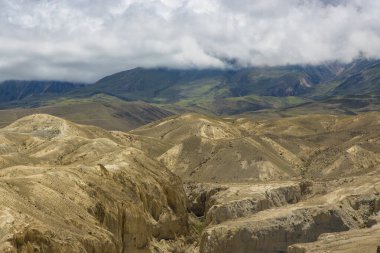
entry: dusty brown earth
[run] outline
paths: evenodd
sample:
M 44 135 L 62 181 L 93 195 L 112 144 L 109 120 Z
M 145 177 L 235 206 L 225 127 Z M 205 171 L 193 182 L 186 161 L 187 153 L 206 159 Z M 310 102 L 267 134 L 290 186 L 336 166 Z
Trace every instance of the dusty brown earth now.
M 253 181 L 296 180 L 302 178 L 319 179 L 332 179 L 348 176 L 361 175 L 378 169 L 380 161 L 379 150 L 380 113 L 368 113 L 355 116 L 336 116 L 322 115 L 300 116 L 288 118 L 266 120 L 230 119 L 221 119 L 208 117 L 196 114 L 189 114 L 173 117 L 150 124 L 132 131 L 131 133 L 156 139 L 158 143 L 169 145 L 170 149 L 163 149 L 157 159 L 164 163 L 170 170 L 179 175 L 185 180 L 201 182 L 232 182 Z
M 148 157 L 140 150 L 129 145 L 130 139 L 125 135 L 105 131 L 95 127 L 77 125 L 49 115 L 32 115 L 17 121 L 9 126 L 0 130 L 1 147 L 0 152 L 0 252 L 167 252 L 171 247 L 171 241 L 188 235 L 189 231 L 186 197 L 180 179 L 156 161 Z
M 159 252 L 242 253 L 259 252 L 263 253 L 350 252 L 376 252 L 380 242 L 380 230 L 377 223 L 380 204 L 380 113 L 364 113 L 357 116 L 309 115 L 275 119 L 216 118 L 194 114 L 174 116 L 149 124 L 127 133 L 106 131 L 96 127 L 79 125 L 52 116 L 40 114 L 25 117 L 0 130 L 0 252 Z
M 379 194 L 380 188 L 380 113 L 366 113 L 355 116 L 309 115 L 275 119 L 263 119 L 253 120 L 241 118 L 220 119 L 194 114 L 173 117 L 153 123 L 132 131 L 131 133 L 154 138 L 159 142 L 167 144 L 169 148 L 156 155 L 157 159 L 166 165 L 169 169 L 183 178 L 190 203 L 189 209 L 201 219 L 203 223 L 199 249 L 201 253 L 234 252 L 290 253 L 309 252 L 354 252 L 361 248 L 369 252 L 375 252 L 380 244 L 375 220 L 380 209 Z

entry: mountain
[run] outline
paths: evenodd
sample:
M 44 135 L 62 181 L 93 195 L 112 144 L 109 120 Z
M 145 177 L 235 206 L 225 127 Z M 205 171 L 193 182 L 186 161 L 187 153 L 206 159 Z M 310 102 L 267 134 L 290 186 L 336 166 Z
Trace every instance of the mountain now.
M 114 74 L 101 79 L 91 86 L 87 86 L 75 95 L 80 96 L 86 96 L 99 93 L 105 93 L 127 100 L 142 100 L 148 103 L 161 104 L 166 108 L 179 113 L 191 111 L 214 115 L 232 115 L 269 109 L 285 109 L 313 102 L 318 102 L 335 97 L 362 94 L 377 91 L 379 86 L 377 80 L 379 61 L 361 59 L 348 64 L 341 64 L 336 62 L 314 66 L 309 65 L 301 66 L 256 67 L 232 70 L 180 70 L 159 68 L 155 69 L 148 69 L 138 68 Z M 357 76 L 363 76 L 361 83 L 354 84 Z
M 348 77 L 335 88 L 332 95 L 345 95 L 350 94 L 348 95 L 357 94 L 355 95 L 370 93 L 376 93 L 380 92 L 380 62 L 378 62 L 365 69 Z
M 5 81 L 0 84 L 0 105 L 4 106 L 8 103 L 14 101 L 26 100 L 37 97 L 41 98 L 42 97 L 46 98 L 47 96 L 56 95 L 62 94 L 68 91 L 84 87 L 84 84 L 67 82 L 55 81 L 18 81 L 14 80 L 12 81 Z
M 127 99 L 138 99 L 150 102 L 158 101 L 177 101 L 186 97 L 196 94 L 198 89 L 204 89 L 198 92 L 208 91 L 206 87 L 200 87 L 200 85 L 207 86 L 208 81 L 212 85 L 216 85 L 220 82 L 225 71 L 217 70 L 180 70 L 159 68 L 153 69 L 136 68 L 134 69 L 122 72 L 103 78 L 96 82 L 93 86 L 89 87 L 89 90 L 94 91 L 110 93 L 116 95 L 121 96 Z M 186 89 L 190 90 L 191 94 L 186 93 Z
M 100 94 L 80 99 L 76 98 L 61 97 L 57 97 L 53 99 L 49 98 L 45 98 L 46 100 L 39 100 L 38 106 L 30 108 L 9 108 L 0 110 L 0 126 L 5 126 L 18 119 L 27 115 L 38 113 L 46 113 L 60 117 L 82 124 L 87 124 L 96 125 L 106 129 L 125 131 L 135 128 L 153 121 L 173 115 L 173 112 L 157 106 L 140 101 L 126 101 L 112 96 L 102 95 Z
M 3 117 L 0 125 L 4 125 L 22 116 L 32 113 L 48 113 L 81 123 L 88 123 L 115 130 L 128 130 L 171 115 L 191 112 L 209 115 L 239 115 L 261 117 L 279 117 L 312 113 L 354 114 L 365 111 L 375 111 L 380 109 L 378 101 L 380 90 L 379 78 L 380 74 L 380 61 L 360 59 L 348 64 L 342 64 L 336 62 L 314 66 L 309 65 L 301 66 L 255 67 L 231 70 L 203 69 L 184 70 L 159 68 L 152 69 L 136 68 L 111 75 L 103 78 L 93 84 L 86 85 L 62 82 L 16 81 L 7 81 L 0 84 L 0 108 L 5 109 L 0 112 Z
M 163 102 L 174 103 L 182 100 L 197 99 L 219 99 L 235 97 L 245 97 L 253 95 L 279 97 L 313 95 L 314 89 L 320 85 L 330 85 L 337 82 L 343 83 L 357 75 L 367 76 L 364 82 L 370 81 L 375 84 L 380 63 L 374 60 L 358 60 L 348 64 L 333 63 L 318 65 L 295 65 L 272 67 L 255 67 L 232 70 L 180 70 L 159 68 L 153 69 L 138 68 L 114 74 L 101 79 L 86 89 L 93 92 L 104 92 L 134 100 L 138 99 L 150 102 Z M 339 84 L 340 88 L 336 88 L 336 94 L 347 85 Z M 340 95 L 355 94 L 351 89 Z M 359 83 L 358 88 L 364 88 Z
M 185 70 L 163 69 L 148 69 L 138 68 L 118 73 L 101 79 L 92 86 L 87 88 L 92 90 L 105 92 L 121 96 L 128 99 L 141 99 L 150 102 L 175 102 L 202 96 L 206 98 L 211 96 L 211 98 L 240 97 L 249 95 L 272 96 L 292 96 L 302 94 L 309 88 L 319 83 L 332 79 L 336 74 L 334 69 L 328 65 L 322 65 L 320 66 L 296 66 L 274 67 L 259 67 L 234 70 Z

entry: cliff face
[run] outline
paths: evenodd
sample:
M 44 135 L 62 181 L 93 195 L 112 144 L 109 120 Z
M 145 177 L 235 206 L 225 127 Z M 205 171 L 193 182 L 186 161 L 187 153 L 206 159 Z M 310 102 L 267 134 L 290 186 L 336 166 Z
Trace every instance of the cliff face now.
M 372 226 L 375 222 L 370 217 L 377 214 L 380 209 L 380 199 L 378 190 L 380 185 L 380 178 L 376 176 L 362 178 L 349 184 L 339 186 L 326 195 L 312 197 L 294 204 L 287 205 L 277 208 L 273 208 L 241 217 L 237 219 L 231 219 L 216 225 L 209 226 L 202 234 L 200 249 L 200 253 L 229 253 L 236 252 L 240 253 L 253 252 L 267 253 L 272 252 L 288 252 L 292 253 L 307 252 L 333 252 L 344 244 L 344 237 L 337 234 L 336 238 L 341 238 L 341 242 L 331 246 L 331 237 L 323 234 L 351 230 L 358 234 L 362 233 L 368 237 L 368 231 L 359 229 Z M 319 245 L 324 245 L 328 251 L 320 251 Z M 292 244 L 311 242 L 318 241 L 311 244 L 301 244 L 292 246 Z M 351 232 L 352 237 L 351 244 L 354 244 L 355 233 Z M 369 231 L 378 232 L 376 228 Z M 373 240 L 375 235 L 366 241 Z
M 334 233 L 330 233 L 322 235 L 317 241 L 309 243 L 300 244 L 296 244 L 288 247 L 288 253 L 320 253 L 324 252 L 345 253 L 368 252 L 380 252 L 380 226 L 378 225 L 373 226 L 373 227 L 365 229 L 357 229 L 345 232 Z
M 248 184 L 244 183 L 226 184 L 201 184 L 187 183 L 185 189 L 189 199 L 189 209 L 198 216 L 204 216 L 205 224 L 210 225 L 220 224 L 226 221 L 248 216 L 253 214 L 273 208 L 297 203 L 301 198 L 301 189 L 299 184 L 295 182 L 286 182 L 276 183 L 274 182 L 270 184 Z
M 186 236 L 189 232 L 185 193 L 180 179 L 156 161 L 149 158 L 141 150 L 128 146 L 128 139 L 124 136 L 102 130 L 98 128 L 81 126 L 48 115 L 35 115 L 21 119 L 0 131 L 1 146 L 0 151 L 0 252 L 160 252 L 164 252 L 160 244 L 168 248 L 169 240 Z

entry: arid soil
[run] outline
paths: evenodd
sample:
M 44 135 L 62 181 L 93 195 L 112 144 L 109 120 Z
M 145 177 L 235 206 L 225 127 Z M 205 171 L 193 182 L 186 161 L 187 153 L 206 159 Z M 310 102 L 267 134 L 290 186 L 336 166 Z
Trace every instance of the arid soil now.
M 129 132 L 106 131 L 96 127 L 80 125 L 49 115 L 37 114 L 23 118 L 0 130 L 0 252 L 133 252 L 244 253 L 258 252 L 262 253 L 357 252 L 376 252 L 380 243 L 379 214 L 380 208 L 380 113 L 364 113 L 356 116 L 310 115 L 276 119 L 216 118 L 195 114 L 173 116 L 147 125 Z
M 190 203 L 190 211 L 199 217 L 203 226 L 199 247 L 200 253 L 239 252 L 275 252 L 357 252 L 361 245 L 369 252 L 376 252 L 380 239 L 376 239 L 377 226 L 376 221 L 380 206 L 380 113 L 366 113 L 355 116 L 309 115 L 277 119 L 252 120 L 241 118 L 220 119 L 194 114 L 173 117 L 153 123 L 133 131 L 131 133 L 153 138 L 171 147 L 155 157 L 172 171 L 182 177 Z
M 185 193 L 180 179 L 156 161 L 146 156 L 142 151 L 130 146 L 128 137 L 105 131 L 96 127 L 80 126 L 55 117 L 44 115 L 33 115 L 19 120 L 0 131 L 1 145 L 0 194 L 0 252 L 168 252 L 164 248 L 171 249 L 170 244 L 174 239 L 178 240 L 189 233 L 188 217 Z

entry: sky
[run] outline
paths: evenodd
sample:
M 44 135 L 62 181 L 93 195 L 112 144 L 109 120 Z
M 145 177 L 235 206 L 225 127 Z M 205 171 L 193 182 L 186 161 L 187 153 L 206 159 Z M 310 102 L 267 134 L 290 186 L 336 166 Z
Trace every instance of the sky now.
M 266 65 L 270 66 L 290 64 L 319 64 L 331 61 L 349 62 L 359 57 L 380 58 L 380 1 L 376 0 L 0 0 L 0 80 L 15 79 L 63 80 L 82 82 L 93 82 L 106 75 L 136 67 L 205 68 L 220 68 L 256 66 Z

